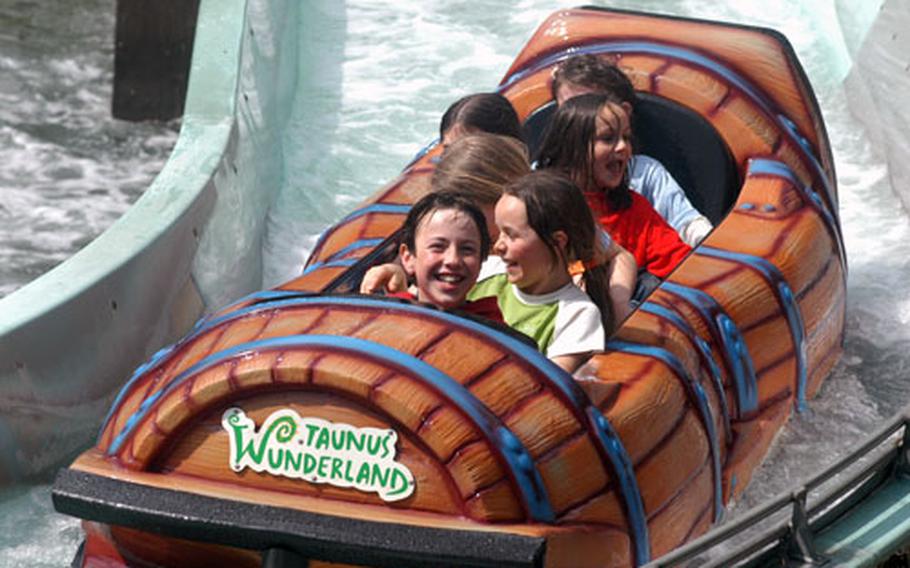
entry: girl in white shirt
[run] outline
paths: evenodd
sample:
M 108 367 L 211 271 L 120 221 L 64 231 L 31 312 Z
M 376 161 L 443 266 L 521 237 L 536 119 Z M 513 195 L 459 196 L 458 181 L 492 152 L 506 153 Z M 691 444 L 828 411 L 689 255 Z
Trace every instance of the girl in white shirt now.
M 592 266 L 596 253 L 597 226 L 580 189 L 567 177 L 551 172 L 542 171 L 529 174 L 506 186 L 495 208 L 495 223 L 500 233 L 492 250 L 503 260 L 503 272 L 478 282 L 467 297 L 472 300 L 495 296 L 506 324 L 534 339 L 548 358 L 568 372 L 574 372 L 591 354 L 603 351 L 607 330 L 612 332 L 613 318 L 609 300 L 607 271 L 603 264 Z M 574 285 L 568 266 L 576 260 L 587 264 L 583 279 L 588 295 Z

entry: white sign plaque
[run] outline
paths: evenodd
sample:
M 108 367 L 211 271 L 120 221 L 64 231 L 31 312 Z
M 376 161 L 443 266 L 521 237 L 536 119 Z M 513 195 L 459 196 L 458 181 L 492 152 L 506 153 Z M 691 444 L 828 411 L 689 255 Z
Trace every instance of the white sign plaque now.
M 232 407 L 222 415 L 222 426 L 228 432 L 230 444 L 230 468 L 238 473 L 247 468 L 257 472 L 375 493 L 384 501 L 391 502 L 407 498 L 415 489 L 414 477 L 408 468 L 395 460 L 398 435 L 395 430 L 367 427 L 359 428 L 343 423 L 335 423 L 313 417 L 302 417 L 290 409 L 280 409 L 269 415 L 258 429 L 253 421 L 240 408 Z

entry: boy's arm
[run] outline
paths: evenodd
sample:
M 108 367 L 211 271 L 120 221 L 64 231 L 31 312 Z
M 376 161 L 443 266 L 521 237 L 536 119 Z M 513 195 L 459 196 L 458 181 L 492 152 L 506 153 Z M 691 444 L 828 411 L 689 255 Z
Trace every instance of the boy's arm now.
M 402 266 L 395 263 L 388 263 L 372 267 L 367 271 L 362 280 L 359 292 L 365 294 L 373 294 L 383 292 L 392 293 L 406 291 L 408 286 L 407 281 L 407 276 Z

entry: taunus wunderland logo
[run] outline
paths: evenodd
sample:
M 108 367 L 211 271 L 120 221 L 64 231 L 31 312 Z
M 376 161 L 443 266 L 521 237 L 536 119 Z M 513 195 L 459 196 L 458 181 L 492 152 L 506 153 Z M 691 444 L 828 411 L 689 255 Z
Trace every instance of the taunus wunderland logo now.
M 238 407 L 227 409 L 222 418 L 222 426 L 229 433 L 230 447 L 230 468 L 238 473 L 247 468 L 257 472 L 368 492 L 373 492 L 387 502 L 398 501 L 411 495 L 415 488 L 415 481 L 409 469 L 395 460 L 398 435 L 395 430 L 366 427 L 359 428 L 343 423 L 333 423 L 322 419 L 300 416 L 292 409 L 280 409 L 269 415 L 257 430 L 255 423 Z

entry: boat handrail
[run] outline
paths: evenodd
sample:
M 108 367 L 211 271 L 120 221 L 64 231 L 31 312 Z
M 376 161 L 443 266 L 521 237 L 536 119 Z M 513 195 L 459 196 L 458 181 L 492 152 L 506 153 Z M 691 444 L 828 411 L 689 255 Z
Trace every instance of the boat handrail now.
M 892 418 L 848 454 L 805 482 L 751 510 L 743 516 L 723 525 L 647 564 L 651 568 L 687 565 L 699 558 L 699 566 L 732 566 L 741 561 L 751 561 L 747 565 L 755 565 L 757 561 L 768 556 L 789 557 L 805 562 L 816 563 L 824 558 L 813 544 L 813 536 L 830 525 L 846 511 L 893 476 L 910 474 L 907 452 L 910 447 L 910 406 Z M 745 533 L 756 525 L 788 509 L 790 514 L 779 519 L 743 544 L 735 545 L 734 549 L 704 558 L 698 557 Z M 810 492 L 820 489 L 841 473 L 865 461 L 863 465 L 807 505 L 807 499 Z

